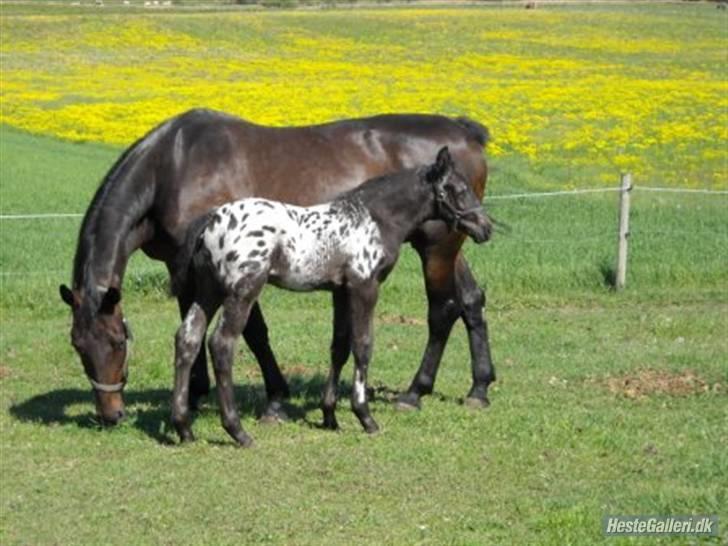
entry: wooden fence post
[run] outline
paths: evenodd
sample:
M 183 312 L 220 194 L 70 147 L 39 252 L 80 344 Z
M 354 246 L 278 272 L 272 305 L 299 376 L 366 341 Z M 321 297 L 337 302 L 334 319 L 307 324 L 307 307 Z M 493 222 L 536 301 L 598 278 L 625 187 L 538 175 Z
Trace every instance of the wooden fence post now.
M 630 198 L 630 192 L 632 188 L 632 177 L 630 173 L 621 174 L 620 197 L 619 226 L 617 260 L 616 269 L 615 288 L 619 290 L 625 286 L 626 280 L 629 230 Z

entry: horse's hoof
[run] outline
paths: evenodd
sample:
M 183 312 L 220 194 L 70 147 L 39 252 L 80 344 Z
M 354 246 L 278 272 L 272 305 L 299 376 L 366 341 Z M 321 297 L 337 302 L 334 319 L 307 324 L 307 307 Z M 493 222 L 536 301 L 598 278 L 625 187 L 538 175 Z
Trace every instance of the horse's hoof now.
M 180 433 L 180 442 L 182 445 L 189 444 L 195 441 L 195 437 L 191 431 L 183 433 Z
M 280 424 L 287 421 L 288 417 L 280 402 L 274 401 L 269 404 L 259 419 L 260 424 Z
M 243 433 L 236 437 L 235 439 L 239 448 L 250 448 L 254 446 L 254 442 L 252 438 L 248 435 Z
M 396 409 L 402 411 L 408 411 L 417 410 L 421 409 L 420 399 L 416 394 L 412 393 L 403 393 L 396 399 L 395 406 Z
M 207 401 L 207 394 L 203 394 L 195 395 L 190 394 L 189 401 L 189 405 L 190 411 L 198 412 L 206 403 Z
M 323 416 L 322 428 L 333 431 L 339 431 L 339 425 L 334 413 L 327 413 L 324 409 Z
M 472 397 L 468 397 L 463 401 L 463 405 L 469 408 L 476 409 L 483 409 L 489 407 L 490 403 L 487 397 L 481 398 Z
M 258 423 L 262 425 L 278 425 L 284 423 L 286 420 L 281 418 L 277 415 L 272 415 L 264 414 L 259 418 Z

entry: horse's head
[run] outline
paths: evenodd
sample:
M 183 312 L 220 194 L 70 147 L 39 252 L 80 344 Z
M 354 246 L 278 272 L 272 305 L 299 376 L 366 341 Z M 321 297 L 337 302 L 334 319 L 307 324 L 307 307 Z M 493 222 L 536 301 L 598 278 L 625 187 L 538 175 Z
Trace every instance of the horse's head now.
M 479 244 L 486 241 L 491 237 L 492 225 L 479 200 L 466 180 L 456 169 L 447 147 L 443 147 L 439 152 L 435 163 L 428 167 L 426 174 L 426 179 L 433 187 L 435 196 L 436 210 L 437 217 L 446 222 L 452 229 L 456 229 L 468 235 Z
M 95 294 L 87 294 L 80 290 L 72 290 L 64 285 L 60 285 L 61 299 L 71 307 L 73 314 L 73 323 L 71 331 L 71 342 L 80 357 L 86 374 L 93 388 L 97 414 L 105 425 L 115 425 L 124 418 L 124 404 L 122 394 L 127 378 L 127 370 L 128 346 L 130 335 L 127 325 L 123 318 L 119 304 L 121 296 L 119 290 L 113 287 Z

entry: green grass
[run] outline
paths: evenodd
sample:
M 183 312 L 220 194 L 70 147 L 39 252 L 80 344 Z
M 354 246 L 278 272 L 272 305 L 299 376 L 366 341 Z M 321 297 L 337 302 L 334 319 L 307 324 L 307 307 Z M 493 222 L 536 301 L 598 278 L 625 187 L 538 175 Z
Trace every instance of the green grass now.
M 289 423 L 271 428 L 255 423 L 265 399 L 260 374 L 248 350 L 240 345 L 235 368 L 237 397 L 245 426 L 257 441 L 254 450 L 236 450 L 220 425 L 214 393 L 193 424 L 199 442 L 181 448 L 169 423 L 173 335 L 179 323 L 175 303 L 167 297 L 164 268 L 136 254 L 125 279 L 124 309 L 136 333 L 126 397 L 129 419 L 115 430 L 102 430 L 94 422 L 90 391 L 68 337 L 71 316 L 56 292 L 59 283 L 68 283 L 79 219 L 0 221 L 0 544 L 526 544 L 631 544 L 648 540 L 606 539 L 600 533 L 604 514 L 719 514 L 725 542 L 728 417 L 728 299 L 726 194 L 658 194 L 633 191 L 628 286 L 618 294 L 609 287 L 616 253 L 617 193 L 531 199 L 485 200 L 491 213 L 511 228 L 483 247 L 467 243 L 465 251 L 478 281 L 487 286 L 490 335 L 499 379 L 491 390 L 492 407 L 479 412 L 460 404 L 470 385 L 469 354 L 463 325 L 456 325 L 445 353 L 434 395 L 425 399 L 421 412 L 396 413 L 389 399 L 411 381 L 426 341 L 426 307 L 419 262 L 408 248 L 384 289 L 376 314 L 372 410 L 383 432 L 367 438 L 347 407 L 352 366 L 346 367 L 339 412 L 340 434 L 320 430 L 319 397 L 327 366 L 331 311 L 327 294 L 293 294 L 270 288 L 261 297 L 275 351 L 293 389 Z M 122 149 L 92 143 L 72 144 L 0 126 L 0 214 L 84 211 L 97 185 Z M 553 188 L 574 178 L 571 161 L 535 163 L 513 153 L 492 158 L 489 197 Z M 325 35 L 377 32 L 366 19 L 348 31 L 342 24 L 347 15 L 335 13 L 296 22 Z M 158 20 L 204 38 L 212 29 L 204 17 L 173 20 L 156 13 Z M 675 6 L 660 6 L 660 24 L 649 29 L 649 36 L 690 31 L 676 28 Z M 589 12 L 584 24 L 597 25 L 600 14 L 620 16 L 623 8 L 608 6 Z M 39 12 L 35 6 L 3 7 L 4 14 Z M 649 539 L 649 543 L 691 544 L 690 538 Z M 635 173 L 637 187 L 665 182 Z M 679 164 L 680 154 L 702 151 L 687 147 L 663 164 Z M 632 5 L 624 10 L 644 15 L 653 8 Z M 579 169 L 577 179 L 589 186 L 588 170 Z M 707 18 L 703 5 L 685 12 Z M 669 60 L 692 66 L 691 56 Z
M 252 451 L 235 450 L 221 427 L 214 397 L 193 424 L 199 442 L 180 448 L 168 423 L 173 334 L 178 320 L 174 302 L 165 298 L 162 270 L 137 256 L 127 281 L 125 310 L 136 333 L 127 398 L 130 417 L 120 429 L 100 431 L 93 422 L 89 391 L 76 357 L 67 340 L 69 317 L 57 294 L 57 285 L 68 280 L 77 220 L 2 222 L 1 271 L 35 271 L 39 274 L 2 276 L 0 467 L 2 479 L 0 538 L 3 544 L 98 543 L 140 544 L 313 543 L 515 543 L 580 544 L 600 542 L 600 518 L 607 513 L 718 513 L 726 522 L 724 478 L 728 463 L 722 444 L 728 432 L 725 400 L 728 302 L 720 230 L 721 202 L 715 198 L 636 195 L 629 289 L 614 295 L 604 284 L 604 271 L 613 261 L 616 195 L 493 202 L 492 212 L 513 228 L 484 247 L 466 246 L 476 277 L 489 286 L 489 316 L 494 357 L 499 374 L 488 411 L 470 411 L 458 403 L 469 387 L 469 363 L 465 330 L 457 325 L 444 358 L 435 395 L 426 400 L 422 412 L 400 415 L 389 404 L 390 393 L 407 387 L 426 341 L 425 305 L 418 262 L 408 250 L 385 287 L 377 312 L 375 357 L 371 376 L 376 395 L 372 408 L 384 431 L 376 437 L 365 437 L 343 400 L 339 411 L 342 433 L 319 431 L 318 399 L 326 367 L 331 312 L 326 294 L 294 295 L 270 288 L 262 296 L 273 345 L 294 390 L 290 423 L 269 429 L 254 422 L 264 400 L 260 375 L 247 349 L 241 348 L 236 366 L 237 394 L 245 424 L 258 443 Z M 67 144 L 2 128 L 2 213 L 83 209 L 101 176 L 120 151 L 98 146 Z M 706 386 L 695 394 L 653 393 L 634 399 L 609 389 L 609 379 L 652 369 L 679 377 L 692 370 Z M 496 165 L 491 192 L 503 195 L 518 176 L 518 165 Z

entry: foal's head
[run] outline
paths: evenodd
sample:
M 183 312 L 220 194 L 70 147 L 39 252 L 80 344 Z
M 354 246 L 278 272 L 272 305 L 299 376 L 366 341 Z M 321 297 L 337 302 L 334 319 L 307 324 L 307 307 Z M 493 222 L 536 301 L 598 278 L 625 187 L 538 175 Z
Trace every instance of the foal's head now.
M 130 333 L 122 316 L 119 304 L 121 295 L 117 288 L 109 288 L 96 296 L 80 290 L 73 290 L 62 284 L 60 291 L 61 299 L 72 308 L 73 322 L 71 333 L 71 343 L 80 357 L 86 374 L 93 388 L 97 415 L 104 425 L 116 425 L 124 416 L 124 405 L 122 393 L 127 377 L 128 344 L 130 337 Z
M 492 225 L 479 200 L 466 180 L 456 169 L 447 147 L 443 147 L 439 152 L 435 163 L 429 166 L 425 173 L 426 182 L 433 186 L 435 194 L 436 216 L 447 223 L 451 229 L 456 229 L 468 235 L 478 243 L 486 242 L 491 237 Z

